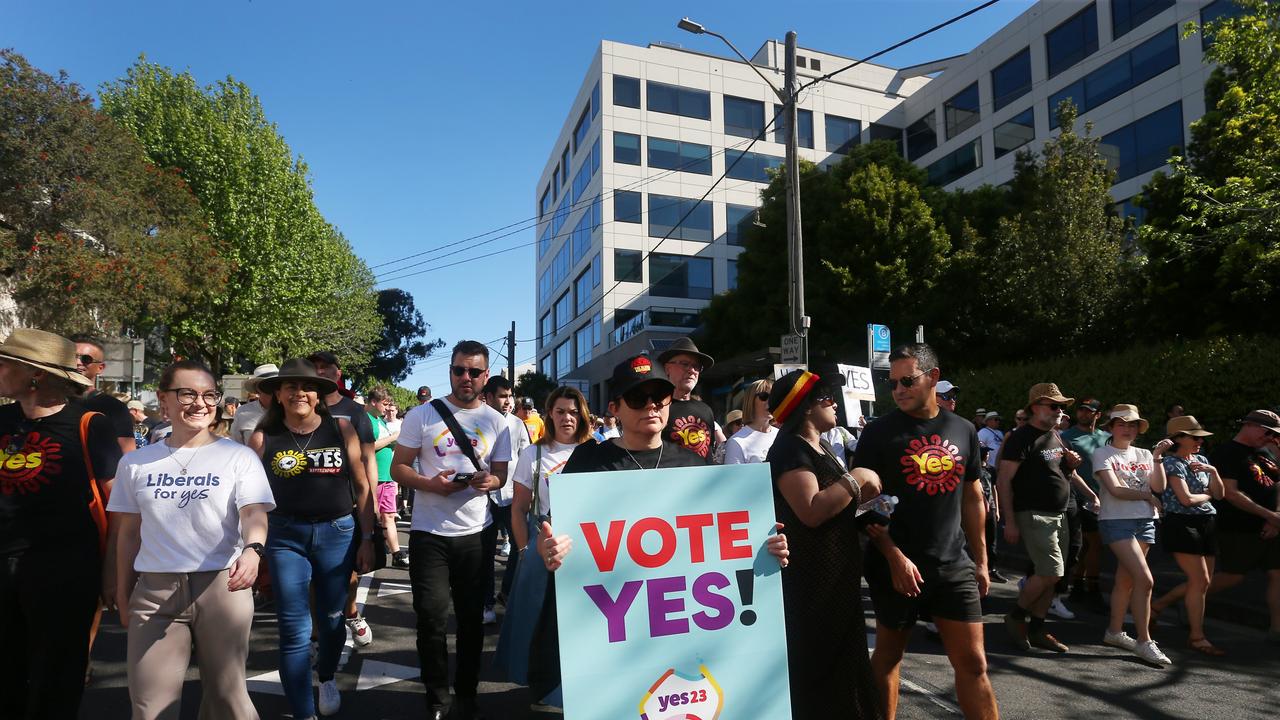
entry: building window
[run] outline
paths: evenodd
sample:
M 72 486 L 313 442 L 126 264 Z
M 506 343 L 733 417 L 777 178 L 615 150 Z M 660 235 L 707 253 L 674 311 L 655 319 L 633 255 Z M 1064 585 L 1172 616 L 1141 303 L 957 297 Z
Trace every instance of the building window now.
M 764 113 L 764 102 L 725 95 L 723 95 L 724 130 L 725 134 L 741 137 L 758 138 L 763 134 L 765 126 Z
M 640 135 L 618 132 L 613 132 L 614 146 L 614 163 L 641 166 Z
M 648 137 L 648 165 L 652 168 L 667 169 L 707 175 L 711 175 L 711 154 L 710 147 L 706 145 Z
M 638 79 L 619 75 L 613 75 L 613 101 L 616 106 L 628 107 L 637 109 L 641 108 L 640 83 Z
M 574 282 L 575 310 L 577 316 L 581 316 L 585 314 L 590 307 L 592 302 L 592 293 L 593 289 L 591 268 L 587 268 L 578 277 Z
M 1166 9 L 1174 6 L 1174 0 L 1112 0 L 1111 7 L 1113 34 L 1113 39 L 1119 38 L 1157 15 Z
M 811 110 L 797 109 L 798 123 L 797 143 L 799 147 L 814 149 L 814 137 L 813 114 Z M 777 119 L 775 126 L 775 142 L 785 144 L 788 138 L 788 115 L 784 110 L 783 106 L 775 104 L 774 109 Z
M 562 153 L 561 164 L 562 171 L 561 176 L 561 182 L 566 185 L 570 176 L 570 160 L 571 158 L 570 147 L 567 143 Z
M 1062 100 L 1069 99 L 1075 104 L 1080 114 L 1090 111 L 1168 70 L 1179 65 L 1177 26 L 1170 26 L 1133 49 L 1051 95 L 1049 99 L 1050 128 L 1058 128 L 1057 107 Z
M 979 137 L 941 158 L 928 166 L 927 171 L 929 182 L 938 185 L 946 185 L 962 177 L 972 171 L 982 166 L 982 155 L 981 138 Z
M 550 353 L 540 358 L 539 364 L 540 372 L 548 378 L 555 377 L 553 358 L 553 354 Z
M 663 297 L 709 300 L 713 294 L 712 259 L 670 254 L 654 253 L 650 255 L 650 296 Z
M 557 334 L 564 329 L 573 319 L 573 304 L 572 293 L 566 290 L 557 300 L 554 306 L 555 324 L 555 330 Z
M 553 261 L 552 266 L 553 276 L 552 287 L 558 287 L 567 278 L 571 265 L 570 257 L 571 247 L 571 243 L 566 241 L 562 244 Z
M 979 89 L 976 81 L 945 102 L 943 106 L 946 138 L 950 140 L 963 131 L 977 124 L 980 118 Z
M 575 127 L 573 135 L 573 147 L 574 155 L 581 148 L 586 138 L 591 126 L 590 107 L 585 107 Z
M 563 197 L 553 216 L 551 223 L 551 227 L 552 241 L 560 237 L 560 231 L 564 224 L 567 220 L 571 212 L 569 196 L 567 192 Z
M 1030 54 L 1030 48 L 1028 47 L 1014 55 L 1003 63 L 992 70 L 991 77 L 993 92 L 993 108 L 997 111 L 1029 92 L 1032 87 L 1032 80 Z
M 539 218 L 545 215 L 550 209 L 552 202 L 551 189 L 549 185 L 541 195 L 539 206 Z
M 1179 100 L 1103 137 L 1099 146 L 1100 152 L 1116 172 L 1115 183 L 1122 181 L 1164 166 L 1171 155 L 1179 154 L 1183 145 L 1183 123 L 1181 103 Z
M 726 174 L 728 178 L 765 183 L 771 182 L 768 170 L 781 167 L 786 159 L 780 157 L 726 148 L 725 152 Z
M 618 190 L 614 192 L 613 198 L 614 206 L 614 220 L 618 222 L 641 223 L 642 207 L 642 196 L 640 192 Z
M 551 340 L 554 335 L 554 326 L 551 312 L 549 311 L 542 315 L 540 322 L 540 331 L 538 341 L 538 346 L 540 350 L 545 344 Z
M 796 62 L 797 66 L 801 68 L 806 67 L 807 59 L 805 56 L 801 56 L 797 55 L 796 58 Z
M 710 120 L 710 92 L 703 90 L 696 90 L 649 80 L 647 84 L 648 109 L 652 111 L 705 120 Z
M 591 360 L 594 344 L 593 328 L 592 323 L 589 322 L 575 332 L 574 336 L 576 353 L 576 363 L 579 368 Z
M 998 158 L 1032 141 L 1035 137 L 1034 118 L 1034 108 L 1030 108 L 1014 116 L 994 129 L 993 136 L 994 157 Z
M 713 241 L 712 203 L 678 197 L 650 194 L 648 220 L 650 237 L 678 239 L 705 242 Z
M 543 304 L 549 300 L 554 289 L 552 270 L 549 268 L 539 276 L 539 287 L 538 298 L 539 304 Z
M 859 144 L 861 129 L 860 121 L 829 114 L 824 116 L 825 125 L 826 150 L 831 153 L 847 154 L 853 147 Z
M 1212 36 L 1204 31 L 1205 25 L 1209 23 L 1225 21 L 1245 14 L 1245 9 L 1233 0 L 1215 0 L 1200 8 L 1200 20 L 1202 49 L 1207 49 L 1212 42 Z
M 821 59 L 811 58 L 810 61 L 810 69 L 816 71 L 821 71 Z
M 584 212 L 574 229 L 571 237 L 572 249 L 572 264 L 576 265 L 590 250 L 592 245 L 591 239 L 593 227 L 591 212 Z
M 543 231 L 538 240 L 538 258 L 541 259 L 546 253 L 549 250 L 551 242 L 551 225 L 549 223 L 544 226 Z
M 743 206 L 732 204 L 726 204 L 726 231 L 725 235 L 726 243 L 733 246 L 741 246 L 745 244 L 745 238 L 749 228 L 755 220 L 756 208 L 749 206 Z
M 1092 4 L 1071 18 L 1062 23 L 1045 35 L 1048 70 L 1048 77 L 1053 77 L 1073 66 L 1098 50 L 1098 29 L 1096 4 Z
M 869 137 L 870 141 L 890 141 L 895 143 L 899 154 L 905 156 L 905 150 L 903 138 L 903 129 L 901 128 L 878 123 L 871 123 L 869 127 Z
M 591 181 L 600 165 L 600 143 L 598 137 L 588 157 L 583 159 L 583 163 L 574 180 L 572 196 L 575 205 L 590 186 Z
M 556 380 L 562 379 L 573 369 L 572 364 L 572 348 L 570 340 L 566 340 L 557 347 L 555 352 L 556 374 L 555 376 Z
M 594 86 L 592 91 L 590 108 L 591 110 L 591 117 L 593 121 L 598 116 L 600 109 L 601 99 L 600 85 L 598 81 Z
M 643 252 L 636 250 L 619 249 L 614 248 L 614 282 L 643 282 Z
M 907 160 L 914 161 L 937 147 L 936 116 L 936 111 L 930 111 L 928 114 L 907 126 L 906 135 Z
M 735 290 L 738 285 L 738 261 L 735 259 L 729 259 L 726 263 L 726 274 L 727 290 Z

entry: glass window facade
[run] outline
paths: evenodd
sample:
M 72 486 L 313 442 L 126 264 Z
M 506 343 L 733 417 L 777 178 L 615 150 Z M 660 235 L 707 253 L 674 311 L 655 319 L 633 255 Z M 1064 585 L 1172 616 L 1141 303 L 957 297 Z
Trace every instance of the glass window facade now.
M 756 208 L 749 206 L 744 206 L 732 204 L 726 204 L 726 229 L 725 238 L 728 245 L 741 246 L 745 244 L 745 236 L 755 217 Z
M 558 380 L 562 379 L 573 369 L 572 362 L 572 348 L 570 340 L 566 340 L 557 347 L 555 353 L 555 363 L 556 371 L 555 378 Z
M 554 325 L 551 312 L 549 311 L 541 316 L 540 325 L 540 331 L 538 341 L 539 350 L 554 337 Z
M 642 251 L 614 248 L 614 282 L 643 282 L 643 255 Z
M 549 222 L 544 227 L 542 232 L 538 240 L 538 259 L 542 258 L 550 248 L 551 242 L 551 226 Z
M 554 289 L 552 271 L 549 267 L 539 276 L 539 289 L 538 294 L 539 304 L 543 304 L 549 300 Z
M 593 324 L 589 322 L 576 331 L 574 336 L 576 355 L 576 363 L 579 368 L 590 361 L 592 357 L 595 344 L 594 339 L 594 331 Z
M 725 134 L 741 137 L 756 138 L 762 135 L 765 127 L 764 110 L 764 103 L 760 101 L 741 98 L 728 95 L 723 95 L 724 130 Z
M 622 164 L 641 165 L 641 139 L 639 135 L 619 132 L 613 132 L 613 141 L 614 162 Z
M 573 308 L 572 293 L 566 290 L 557 300 L 554 306 L 555 324 L 557 334 L 564 329 L 573 320 Z
M 980 118 L 979 88 L 976 81 L 947 100 L 943 105 L 946 137 L 949 140 L 965 130 L 977 124 Z
M 681 239 L 694 241 L 709 242 L 713 241 L 713 203 L 678 197 L 650 194 L 648 199 L 649 205 L 648 220 L 650 237 Z
M 642 194 L 639 192 L 618 190 L 614 192 L 613 198 L 614 206 L 614 220 L 618 222 L 640 223 L 642 219 Z
M 797 142 L 799 147 L 814 149 L 814 135 L 813 114 L 811 110 L 797 109 L 798 125 Z M 774 111 L 778 119 L 775 125 L 775 142 L 784 144 L 787 142 L 788 130 L 787 114 L 783 111 L 783 106 L 775 104 Z
M 552 218 L 551 226 L 552 241 L 560 237 L 560 231 L 566 221 L 571 211 L 570 206 L 570 196 L 566 193 L 563 197 Z
M 561 245 L 557 254 L 553 260 L 552 267 L 553 276 L 552 283 L 553 288 L 558 287 L 568 276 L 571 265 L 570 255 L 571 251 L 571 243 L 567 241 Z
M 539 204 L 539 219 L 549 211 L 553 201 L 551 194 L 551 188 L 547 186 L 542 193 Z
M 548 377 L 555 377 L 554 366 L 554 355 L 548 351 L 548 354 L 540 358 L 539 364 L 540 372 Z
M 663 297 L 699 299 L 710 299 L 713 294 L 712 259 L 670 254 L 653 253 L 650 257 L 650 296 Z
M 592 304 L 592 294 L 593 290 L 591 269 L 587 268 L 578 277 L 574 283 L 575 311 L 577 316 L 581 316 L 585 314 Z
M 1200 17 L 1202 49 L 1206 49 L 1212 42 L 1211 36 L 1202 31 L 1205 24 L 1237 17 L 1244 14 L 1244 9 L 1233 0 L 1215 0 L 1200 8 Z
M 641 108 L 640 81 L 635 78 L 619 75 L 613 75 L 613 101 L 616 106 L 628 107 L 637 109 Z
M 599 81 L 594 86 L 592 91 L 590 105 L 592 121 L 599 115 L 601 101 L 601 91 Z
M 824 115 L 826 150 L 831 153 L 847 154 L 850 150 L 860 142 L 861 126 L 860 121 L 829 114 Z
M 728 178 L 765 183 L 770 181 L 768 170 L 781 167 L 784 163 L 785 158 L 726 148 L 725 153 L 726 172 Z
M 591 127 L 591 119 L 590 108 L 588 105 L 583 111 L 575 127 L 573 137 L 573 149 L 575 155 L 581 148 L 586 139 Z
M 1030 53 L 1030 48 L 1026 47 L 992 70 L 991 77 L 993 92 L 993 108 L 997 111 L 1029 92 L 1032 87 L 1032 79 Z
M 941 158 L 928 166 L 927 170 L 929 182 L 939 185 L 945 185 L 955 181 L 972 171 L 982 166 L 982 153 L 981 138 L 979 137 Z
M 1179 57 L 1177 26 L 1170 26 L 1133 49 L 1051 95 L 1048 102 L 1051 128 L 1058 128 L 1057 107 L 1062 99 L 1070 99 L 1081 114 L 1089 111 L 1178 65 Z
M 730 259 L 726 261 L 726 290 L 733 290 L 737 288 L 738 282 L 738 261 L 735 259 Z
M 653 137 L 648 137 L 648 164 L 650 168 L 666 169 L 707 175 L 711 175 L 711 151 L 710 146 L 687 142 L 676 141 Z
M 887 140 L 895 143 L 898 149 L 899 154 L 905 155 L 905 150 L 903 138 L 903 129 L 885 124 L 875 123 L 871 123 L 869 127 L 869 137 L 870 141 Z
M 600 143 L 598 137 L 588 157 L 584 158 L 583 163 L 574 179 L 572 194 L 573 203 L 577 203 L 589 187 L 592 179 L 600 165 Z
M 568 182 L 570 175 L 570 163 L 571 157 L 570 146 L 567 144 L 562 153 L 561 162 L 561 180 L 562 184 L 566 184 Z
M 1166 164 L 1170 156 L 1182 152 L 1184 130 L 1181 101 L 1169 105 L 1103 137 L 1099 146 L 1100 152 L 1116 172 L 1115 183 L 1161 167 Z
M 691 89 L 650 80 L 646 82 L 648 105 L 648 109 L 653 112 L 658 112 L 705 120 L 710 120 L 710 95 L 708 91 Z
M 1062 23 L 1045 35 L 1048 70 L 1048 77 L 1053 77 L 1073 66 L 1098 50 L 1098 28 L 1096 3 L 1091 5 Z
M 1111 0 L 1111 10 L 1113 33 L 1113 39 L 1121 37 L 1166 9 L 1174 6 L 1174 0 Z
M 928 114 L 907 126 L 906 131 L 906 139 L 907 159 L 914 161 L 937 147 L 936 116 L 936 111 L 930 111 Z
M 582 216 L 575 227 L 571 236 L 572 254 L 572 264 L 576 265 L 590 251 L 592 244 L 591 240 L 593 227 L 592 220 L 592 213 L 587 210 Z
M 993 142 L 994 156 L 998 158 L 1030 142 L 1035 138 L 1034 117 L 1034 108 L 1029 108 L 995 128 L 993 132 Z

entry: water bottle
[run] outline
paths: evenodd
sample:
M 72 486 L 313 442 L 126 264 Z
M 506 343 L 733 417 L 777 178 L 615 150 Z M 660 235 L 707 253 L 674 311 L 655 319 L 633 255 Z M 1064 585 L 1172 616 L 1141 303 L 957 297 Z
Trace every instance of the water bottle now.
M 887 524 L 899 501 L 898 497 L 881 494 L 859 505 L 855 513 L 855 518 L 865 523 Z

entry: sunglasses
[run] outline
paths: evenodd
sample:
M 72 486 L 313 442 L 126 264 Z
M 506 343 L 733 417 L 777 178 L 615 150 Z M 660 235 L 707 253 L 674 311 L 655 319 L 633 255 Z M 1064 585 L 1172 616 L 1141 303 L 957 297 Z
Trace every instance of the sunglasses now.
M 767 402 L 769 399 L 771 393 L 762 391 L 755 394 L 756 399 Z
M 677 365 L 683 368 L 687 371 L 694 371 L 700 373 L 703 369 L 703 364 L 692 362 L 685 360 L 674 360 L 667 363 Z
M 1066 406 L 1059 403 L 1037 403 L 1038 405 L 1049 408 L 1056 411 L 1060 411 L 1064 410 Z
M 825 406 L 834 406 L 836 402 L 835 398 L 829 394 L 824 394 L 815 399 L 815 404 Z
M 25 447 L 27 439 L 33 428 L 32 421 L 24 419 L 15 430 L 6 449 L 8 455 L 12 456 L 22 451 Z
M 949 401 L 955 401 L 958 395 L 954 392 L 947 393 L 939 394 L 939 396 L 942 400 Z
M 91 355 L 80 355 L 76 357 L 81 364 L 87 366 L 97 364 L 102 364 L 104 361 L 94 359 Z
M 462 377 L 464 374 L 469 376 L 472 379 L 477 379 L 488 370 L 473 367 L 455 366 L 451 366 L 451 371 L 454 377 Z
M 891 392 L 900 384 L 904 388 L 912 388 L 918 379 L 927 375 L 929 371 L 925 371 L 912 376 L 898 379 L 890 378 L 886 379 L 886 385 Z
M 223 396 L 221 392 L 215 391 L 206 391 L 202 393 L 193 389 L 185 388 L 175 388 L 171 389 L 161 390 L 161 392 L 174 392 L 180 405 L 185 406 L 193 405 L 197 398 L 201 399 L 206 405 L 215 406 L 220 402 Z
M 634 410 L 640 410 L 645 408 L 650 404 L 655 404 L 660 408 L 668 405 L 672 400 L 672 394 L 670 390 L 650 390 L 636 389 L 623 394 L 622 399 L 627 406 Z

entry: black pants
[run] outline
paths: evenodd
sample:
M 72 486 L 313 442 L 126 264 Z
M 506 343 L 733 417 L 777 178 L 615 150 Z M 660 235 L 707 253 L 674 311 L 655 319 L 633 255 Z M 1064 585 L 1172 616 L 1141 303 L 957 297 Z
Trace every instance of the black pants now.
M 998 554 L 998 541 L 999 531 L 994 511 L 989 508 L 986 514 L 985 529 L 986 548 L 988 563 L 988 570 L 995 570 L 997 566 Z
M 88 547 L 72 550 L 26 552 L 21 555 L 0 555 L 0 662 L 0 719 L 75 720 L 83 693 L 88 654 L 89 634 L 101 589 L 101 565 L 95 541 Z
M 548 579 L 543 607 L 531 643 L 527 678 L 530 691 L 530 702 L 537 702 L 543 699 L 561 684 L 561 674 L 555 589 L 555 574 L 551 573 Z
M 511 506 L 489 505 L 493 521 L 483 532 L 485 567 L 484 591 L 485 595 L 485 607 L 492 607 L 495 603 L 495 592 L 496 572 L 494 559 L 497 547 L 497 535 L 500 530 L 504 531 L 513 546 L 508 558 L 501 585 L 501 591 L 504 597 L 509 596 L 515 570 L 520 554 L 514 546 L 511 524 Z
M 449 705 L 447 625 L 451 598 L 457 625 L 456 644 L 456 674 L 452 688 L 459 697 L 474 697 L 477 692 L 483 640 L 483 558 L 481 532 L 459 537 L 446 537 L 414 530 L 410 535 L 410 576 L 414 609 L 417 616 L 417 645 L 423 682 L 426 687 L 429 708 Z

